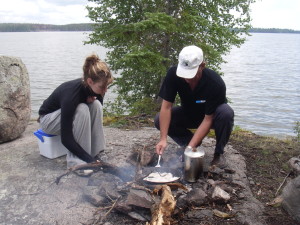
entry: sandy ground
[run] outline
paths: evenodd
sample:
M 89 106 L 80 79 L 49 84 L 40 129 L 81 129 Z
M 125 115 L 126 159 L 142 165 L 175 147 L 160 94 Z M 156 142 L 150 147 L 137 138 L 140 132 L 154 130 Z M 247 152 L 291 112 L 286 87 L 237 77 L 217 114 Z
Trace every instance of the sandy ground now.
M 55 179 L 66 171 L 66 162 L 64 156 L 56 159 L 47 159 L 39 154 L 38 144 L 38 140 L 32 133 L 39 128 L 37 122 L 30 122 L 26 130 L 21 137 L 11 142 L 0 144 L 0 158 L 1 162 L 0 175 L 0 224 L 10 225 L 25 224 L 70 224 L 74 225 L 81 224 L 86 224 L 92 219 L 95 208 L 83 196 L 86 191 L 96 187 L 89 186 L 89 178 L 71 174 L 66 177 L 62 178 L 58 185 L 55 184 Z M 140 130 L 124 130 L 113 128 L 105 127 L 105 134 L 107 142 L 107 157 L 109 162 L 119 166 L 126 166 L 126 160 L 135 145 L 141 145 L 159 137 L 159 132 L 153 128 L 144 128 Z M 260 218 L 263 208 L 260 202 L 253 198 L 246 175 L 246 166 L 243 158 L 238 151 L 229 146 L 226 150 L 226 155 L 228 163 L 232 169 L 236 171 L 234 178 L 235 182 L 244 187 L 244 192 L 246 200 L 234 206 L 239 212 L 238 218 L 240 218 L 241 223 L 250 224 L 262 224 Z M 207 157 L 211 157 L 213 150 L 213 145 L 206 141 Z

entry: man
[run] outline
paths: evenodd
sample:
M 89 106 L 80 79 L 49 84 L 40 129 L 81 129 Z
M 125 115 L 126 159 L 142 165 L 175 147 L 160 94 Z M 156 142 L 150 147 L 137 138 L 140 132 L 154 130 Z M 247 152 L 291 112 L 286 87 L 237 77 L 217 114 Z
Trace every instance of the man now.
M 216 137 L 216 143 L 214 157 L 211 164 L 222 168 L 226 167 L 226 162 L 223 155 L 225 146 L 229 139 L 233 125 L 234 112 L 227 103 L 226 96 L 226 87 L 224 82 L 220 76 L 215 72 L 205 67 L 202 50 L 196 46 L 188 46 L 183 48 L 179 55 L 179 61 L 178 66 L 174 66 L 169 69 L 160 90 L 159 95 L 163 100 L 160 112 L 156 116 L 155 121 L 155 125 L 160 131 L 160 140 L 156 147 L 156 154 L 162 154 L 167 146 L 167 136 L 169 136 L 179 145 L 183 148 L 195 148 L 201 145 L 202 141 L 209 132 L 212 127 L 215 131 Z M 178 93 L 181 101 L 181 106 L 173 107 L 174 100 Z M 194 135 L 189 129 L 196 129 Z

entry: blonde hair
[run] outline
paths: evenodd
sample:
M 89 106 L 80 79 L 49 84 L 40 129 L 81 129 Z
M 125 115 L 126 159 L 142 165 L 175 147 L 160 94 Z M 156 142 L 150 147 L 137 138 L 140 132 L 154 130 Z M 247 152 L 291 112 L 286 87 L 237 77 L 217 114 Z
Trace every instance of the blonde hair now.
M 97 54 L 91 54 L 91 55 L 87 57 L 83 66 L 83 76 L 84 84 L 87 85 L 87 79 L 89 78 L 94 82 L 101 82 L 105 85 L 109 85 L 113 80 L 114 79 L 111 73 L 109 68 L 105 62 L 101 61 Z

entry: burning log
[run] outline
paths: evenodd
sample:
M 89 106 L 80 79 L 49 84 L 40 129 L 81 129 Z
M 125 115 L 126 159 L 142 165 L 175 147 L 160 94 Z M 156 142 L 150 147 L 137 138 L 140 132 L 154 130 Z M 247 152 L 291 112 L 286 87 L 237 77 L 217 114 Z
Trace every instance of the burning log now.
M 55 183 L 58 184 L 59 183 L 61 178 L 69 174 L 78 170 L 84 170 L 88 169 L 97 170 L 101 170 L 102 168 L 103 172 L 106 172 L 112 174 L 119 177 L 120 178 L 124 181 L 129 181 L 133 179 L 134 178 L 123 169 L 111 164 L 101 161 L 96 161 L 98 162 L 89 163 L 78 165 L 75 166 L 70 168 L 63 174 L 56 178 L 56 179 Z
M 158 187 L 160 188 L 156 190 L 155 188 L 154 193 L 162 192 L 161 197 L 161 201 L 152 208 L 152 218 L 150 222 L 150 225 L 162 225 L 171 224 L 173 220 L 172 219 L 171 217 L 176 205 L 176 201 L 173 195 L 172 196 L 171 188 L 167 185 L 163 185 Z

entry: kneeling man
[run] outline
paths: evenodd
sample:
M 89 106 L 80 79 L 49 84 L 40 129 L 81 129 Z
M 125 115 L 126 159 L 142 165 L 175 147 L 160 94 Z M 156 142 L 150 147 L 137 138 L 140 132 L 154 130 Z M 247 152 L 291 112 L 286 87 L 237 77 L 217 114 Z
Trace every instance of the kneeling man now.
M 179 62 L 177 66 L 174 66 L 169 69 L 160 90 L 159 95 L 163 100 L 160 112 L 155 119 L 155 125 L 160 131 L 160 140 L 156 147 L 157 154 L 162 154 L 167 146 L 167 136 L 169 136 L 179 145 L 185 149 L 186 147 L 191 148 L 195 148 L 201 145 L 202 141 L 208 133 L 211 128 L 215 129 L 216 141 L 214 156 L 211 164 L 223 168 L 227 165 L 223 156 L 224 148 L 228 141 L 233 127 L 234 119 L 234 113 L 231 107 L 227 104 L 226 93 L 226 86 L 220 75 L 210 69 L 206 68 L 203 59 L 203 52 L 198 46 L 188 46 L 183 48 L 179 55 Z M 181 101 L 181 106 L 173 106 L 177 93 Z M 196 133 L 192 133 L 189 129 L 196 129 Z

